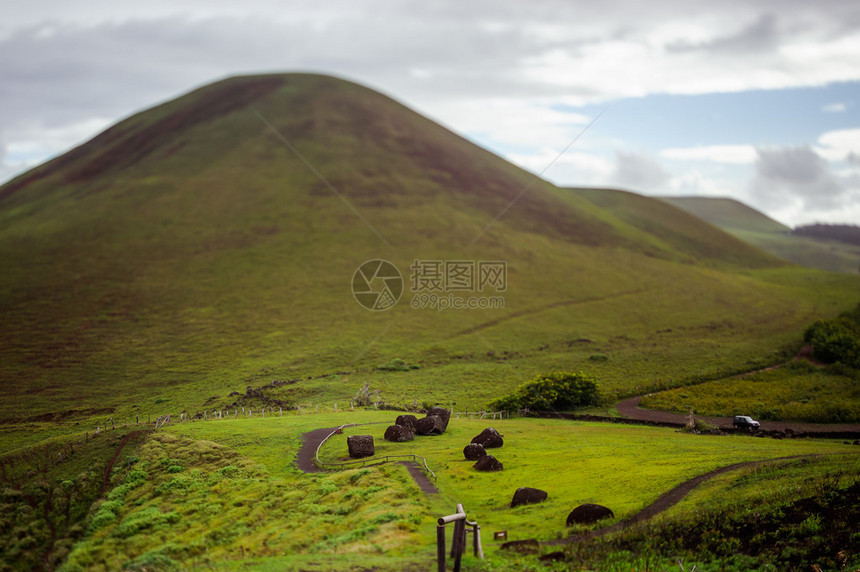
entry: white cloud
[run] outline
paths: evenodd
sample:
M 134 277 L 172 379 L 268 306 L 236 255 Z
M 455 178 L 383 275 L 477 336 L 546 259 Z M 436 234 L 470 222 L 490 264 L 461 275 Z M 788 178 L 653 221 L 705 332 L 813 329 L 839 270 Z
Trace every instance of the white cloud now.
M 310 70 L 352 78 L 391 95 L 539 173 L 572 140 L 590 118 L 564 110 L 572 106 L 651 94 L 693 94 L 801 87 L 860 80 L 860 16 L 854 3 L 837 0 L 761 0 L 751 3 L 744 0 L 679 0 L 583 2 L 488 0 L 405 3 L 392 0 L 333 0 L 320 5 L 280 0 L 194 0 L 178 4 L 169 0 L 111 4 L 90 0 L 73 3 L 45 0 L 8 6 L 0 28 L 0 94 L 0 143 L 8 153 L 0 161 L 0 180 L 22 161 L 40 161 L 128 114 L 223 76 L 264 71 Z M 597 134 L 591 132 L 545 174 L 552 180 L 599 185 L 620 184 L 646 192 L 695 189 L 708 194 L 727 188 L 706 167 L 669 173 L 657 158 L 731 165 L 758 165 L 761 160 L 750 145 L 709 145 L 704 133 L 701 147 L 619 152 L 612 158 L 611 149 L 627 149 L 624 142 L 597 149 Z M 812 152 L 834 162 L 860 156 L 852 135 L 824 134 Z M 825 170 L 846 190 L 848 175 Z M 847 103 L 836 102 L 823 110 L 848 112 Z M 757 171 L 757 180 L 774 182 Z
M 847 111 L 848 107 L 845 103 L 839 102 L 835 102 L 822 106 L 821 110 L 828 113 L 842 113 Z
M 627 152 L 618 150 L 616 154 L 616 162 L 614 171 L 610 174 L 610 180 L 612 184 L 628 189 L 639 191 L 648 194 L 656 194 L 666 190 L 669 186 L 672 177 L 663 167 L 656 158 L 647 153 Z
M 686 148 L 668 148 L 660 151 L 660 156 L 669 159 L 689 161 L 708 161 L 733 164 L 753 164 L 758 156 L 755 147 L 751 145 L 711 145 Z
M 759 157 L 755 165 L 755 175 L 751 184 L 751 196 L 759 203 L 775 210 L 782 209 L 787 202 L 798 204 L 807 212 L 832 210 L 845 206 L 853 194 L 839 178 L 832 172 L 829 164 L 809 146 L 758 149 Z
M 577 151 L 568 151 L 559 156 L 560 151 L 545 150 L 539 153 L 529 154 L 508 153 L 505 157 L 513 163 L 534 173 L 539 173 L 545 171 L 543 177 L 559 186 L 602 186 L 607 185 L 615 169 L 615 162 L 599 154 Z
M 819 145 L 815 147 L 817 152 L 824 157 L 832 161 L 840 161 L 845 160 L 850 162 L 851 158 L 860 155 L 860 129 L 846 129 L 844 130 L 831 131 L 821 135 L 818 140 Z

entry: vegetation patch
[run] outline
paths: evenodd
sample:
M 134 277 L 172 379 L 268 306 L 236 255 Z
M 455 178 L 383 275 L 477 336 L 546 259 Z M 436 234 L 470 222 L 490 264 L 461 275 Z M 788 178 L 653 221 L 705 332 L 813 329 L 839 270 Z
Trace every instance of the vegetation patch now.
M 595 379 L 582 373 L 555 372 L 548 374 L 540 375 L 520 386 L 514 393 L 491 402 L 488 407 L 494 411 L 515 411 L 522 410 L 545 411 L 561 411 L 596 405 L 599 400 L 597 383 Z
M 742 571 L 764 569 L 791 570 L 854 570 L 860 563 L 860 543 L 855 530 L 855 516 L 860 510 L 860 460 L 855 454 L 844 458 L 812 459 L 764 465 L 725 476 L 705 485 L 665 517 L 641 524 L 611 536 L 577 543 L 565 550 L 565 566 L 574 566 L 596 570 L 614 570 L 644 567 L 648 569 L 671 569 L 681 565 L 681 569 Z
M 697 415 L 729 417 L 738 414 L 747 414 L 757 419 L 820 423 L 860 423 L 860 376 L 854 371 L 818 367 L 803 361 L 796 361 L 779 368 L 763 371 L 747 376 L 719 380 L 643 396 L 641 405 L 647 408 L 687 413 L 692 409 Z

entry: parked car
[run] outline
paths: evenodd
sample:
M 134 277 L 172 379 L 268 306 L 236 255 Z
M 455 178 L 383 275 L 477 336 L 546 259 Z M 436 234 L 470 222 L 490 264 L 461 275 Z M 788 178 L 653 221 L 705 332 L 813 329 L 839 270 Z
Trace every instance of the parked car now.
M 733 426 L 736 429 L 757 429 L 760 427 L 760 423 L 749 416 L 743 415 L 734 415 Z

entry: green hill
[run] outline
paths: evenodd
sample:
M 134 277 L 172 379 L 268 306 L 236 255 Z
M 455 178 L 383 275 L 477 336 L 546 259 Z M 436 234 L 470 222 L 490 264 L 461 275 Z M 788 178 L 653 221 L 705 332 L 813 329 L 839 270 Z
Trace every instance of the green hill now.
M 824 240 L 793 234 L 790 228 L 735 200 L 726 198 L 696 197 L 661 197 L 661 199 L 682 209 L 769 253 L 803 266 L 824 270 L 856 274 L 860 265 L 860 247 L 835 240 Z
M 268 385 L 265 396 L 284 405 L 346 402 L 367 382 L 386 402 L 409 403 L 432 400 L 475 409 L 540 371 L 588 368 L 610 396 L 674 385 L 771 361 L 813 319 L 838 313 L 858 302 L 857 280 L 794 268 L 656 200 L 624 194 L 631 208 L 613 205 L 621 195 L 598 200 L 592 192 L 557 189 L 380 94 L 359 85 L 324 76 L 291 74 L 232 78 L 205 87 L 124 120 L 88 142 L 0 187 L 0 316 L 0 368 L 8 398 L 0 407 L 0 419 L 9 422 L 109 417 L 214 409 L 257 397 L 245 388 Z M 403 275 L 404 297 L 387 311 L 369 311 L 357 303 L 350 288 L 359 265 L 376 258 L 391 261 Z M 418 277 L 432 285 L 432 263 L 418 276 L 411 269 L 415 261 L 470 262 L 506 262 L 505 283 L 466 284 L 463 273 L 440 292 L 412 291 Z M 433 302 L 432 294 L 446 301 L 495 299 L 489 309 L 415 309 Z M 376 368 L 397 358 L 418 368 L 390 371 Z

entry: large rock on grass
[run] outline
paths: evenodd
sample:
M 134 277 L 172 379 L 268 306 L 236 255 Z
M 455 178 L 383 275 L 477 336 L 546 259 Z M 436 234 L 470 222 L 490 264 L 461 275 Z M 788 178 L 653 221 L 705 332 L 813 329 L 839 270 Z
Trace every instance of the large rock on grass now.
M 350 458 L 363 458 L 375 455 L 375 451 L 373 437 L 370 435 L 355 435 L 351 436 L 348 436 L 347 441 L 348 449 Z
M 474 469 L 487 472 L 499 471 L 503 470 L 503 464 L 491 455 L 486 455 L 479 458 L 473 466 Z
M 485 429 L 478 435 L 473 438 L 471 442 L 481 444 L 485 449 L 503 447 L 503 437 L 498 431 L 491 427 Z
M 503 543 L 500 547 L 501 549 L 522 554 L 534 554 L 540 552 L 540 543 L 535 539 L 527 539 L 523 540 L 516 540 Z
M 412 427 L 404 425 L 397 425 L 397 424 L 388 427 L 384 435 L 385 440 L 393 442 L 403 442 L 413 440 L 414 434 Z
M 426 436 L 435 435 L 439 435 L 443 433 L 445 429 L 442 419 L 439 416 L 431 415 L 417 420 L 415 430 L 417 434 Z
M 414 430 L 417 422 L 416 416 L 406 414 L 408 415 L 399 415 L 396 419 L 395 424 L 401 426 L 408 426 Z
M 577 524 L 590 524 L 606 518 L 611 518 L 615 515 L 612 510 L 604 506 L 590 503 L 586 503 L 579 506 L 569 513 L 566 523 L 568 527 Z
M 514 494 L 510 506 L 512 508 L 522 505 L 540 503 L 547 499 L 548 493 L 545 491 L 539 489 L 527 487 L 517 488 Z
M 441 418 L 442 422 L 443 431 L 446 430 L 450 419 L 451 412 L 445 408 L 439 407 L 432 407 L 427 411 L 427 416 L 435 415 Z
M 464 456 L 466 460 L 475 461 L 487 454 L 484 448 L 481 444 L 475 443 L 470 443 L 463 449 Z

